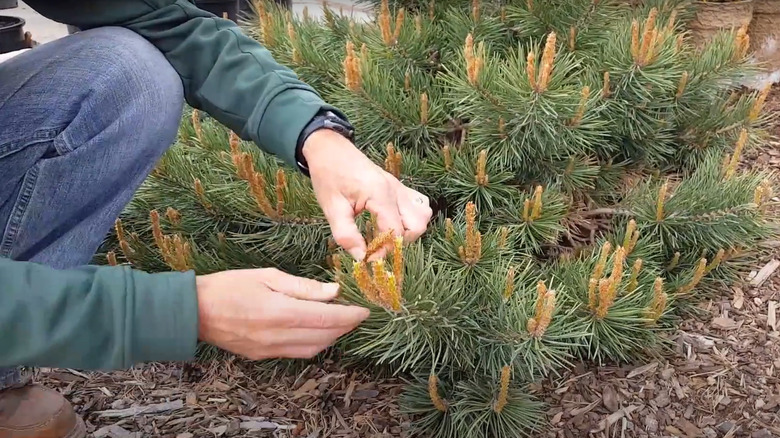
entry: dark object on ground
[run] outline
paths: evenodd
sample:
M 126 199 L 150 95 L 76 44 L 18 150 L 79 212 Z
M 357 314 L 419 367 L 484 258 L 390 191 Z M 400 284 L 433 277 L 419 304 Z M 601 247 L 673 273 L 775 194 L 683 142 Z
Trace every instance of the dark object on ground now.
M 240 16 L 252 16 L 254 12 L 252 5 L 252 0 L 195 0 L 196 7 L 210 12 L 221 17 L 227 12 L 227 18 L 237 23 Z M 273 0 L 278 4 L 288 9 L 292 9 L 292 0 Z
M 26 21 L 18 17 L 4 16 L 0 16 L 0 53 L 5 53 L 21 49 L 25 47 L 25 37 L 23 27 Z
M 195 3 L 198 8 L 208 11 L 222 18 L 227 13 L 227 18 L 232 21 L 237 22 L 239 6 L 239 0 L 196 0 Z
M 0 0 L 0 9 L 9 9 L 16 8 L 18 5 L 18 1 L 16 0 Z
M 247 16 L 251 16 L 254 12 L 252 6 L 253 0 L 240 0 L 240 10 L 241 14 Z M 287 9 L 292 9 L 292 0 L 274 0 L 275 3 Z

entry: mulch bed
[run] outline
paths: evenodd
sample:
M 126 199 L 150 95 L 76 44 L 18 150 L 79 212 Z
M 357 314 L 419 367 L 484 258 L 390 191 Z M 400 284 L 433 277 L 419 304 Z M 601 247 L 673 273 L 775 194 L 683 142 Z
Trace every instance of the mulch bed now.
M 549 405 L 549 428 L 539 436 L 554 438 L 606 437 L 761 438 L 780 437 L 780 324 L 775 313 L 780 306 L 780 268 L 759 285 L 752 286 L 748 279 L 726 291 L 721 298 L 700 304 L 700 315 L 685 322 L 674 337 L 675 351 L 665 357 L 628 366 L 578 367 L 559 377 L 540 381 L 532 390 Z M 107 373 L 83 373 L 73 370 L 40 369 L 36 380 L 64 392 L 84 418 L 93 437 L 130 437 L 153 436 L 186 438 L 232 436 L 371 438 L 405 437 L 405 425 L 409 420 L 399 413 L 397 399 L 403 388 L 401 381 L 375 378 L 329 361 L 286 374 L 273 368 L 232 358 L 206 364 L 149 364 L 126 371 Z M 745 166 L 780 170 L 780 124 L 776 125 L 767 144 L 746 157 Z M 780 255 L 780 242 L 770 243 L 756 271 Z M 767 103 L 769 111 L 780 112 L 780 87 L 776 87 Z

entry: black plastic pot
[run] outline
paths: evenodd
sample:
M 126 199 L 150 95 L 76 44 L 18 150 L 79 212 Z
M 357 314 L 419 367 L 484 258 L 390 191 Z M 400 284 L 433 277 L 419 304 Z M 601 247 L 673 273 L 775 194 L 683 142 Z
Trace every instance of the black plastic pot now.
M 195 5 L 199 8 L 221 17 L 226 13 L 228 18 L 232 21 L 237 22 L 239 7 L 239 0 L 196 0 Z
M 0 9 L 7 9 L 16 8 L 18 5 L 18 1 L 16 0 L 0 0 Z
M 240 5 L 239 9 L 242 14 L 246 16 L 252 16 L 254 11 L 252 5 L 254 0 L 240 0 Z M 274 0 L 275 3 L 287 9 L 292 9 L 292 0 Z
M 22 18 L 7 16 L 0 16 L 0 53 L 5 53 L 18 50 L 25 47 L 25 40 L 23 28 L 26 22 Z

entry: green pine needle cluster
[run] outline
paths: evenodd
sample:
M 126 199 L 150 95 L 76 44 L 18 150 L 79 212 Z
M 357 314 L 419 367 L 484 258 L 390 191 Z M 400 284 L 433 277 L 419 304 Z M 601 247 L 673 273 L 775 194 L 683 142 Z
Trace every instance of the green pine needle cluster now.
M 245 30 L 349 116 L 358 131 L 358 147 L 405 183 L 435 200 L 436 216 L 423 239 L 407 246 L 378 231 L 372 216 L 358 218 L 369 246 L 387 246 L 389 256 L 376 262 L 355 261 L 336 247 L 308 180 L 196 111 L 184 118 L 178 144 L 165 156 L 126 211 L 107 245 L 107 263 L 127 263 L 150 271 L 194 269 L 198 274 L 233 268 L 275 267 L 292 273 L 341 283 L 342 300 L 371 308 L 371 317 L 337 344 L 345 360 L 370 364 L 410 378 L 402 410 L 416 417 L 415 431 L 434 438 L 527 436 L 544 425 L 541 405 L 528 394 L 528 383 L 582 361 L 624 362 L 662 346 L 685 307 L 735 281 L 750 265 L 760 241 L 778 236 L 775 175 L 739 169 L 740 158 L 762 139 L 770 116 L 761 111 L 768 91 L 743 92 L 738 81 L 755 70 L 747 52 L 744 29 L 723 32 L 708 46 L 698 50 L 688 44 L 684 23 L 690 12 L 682 2 L 654 1 L 637 10 L 605 0 L 512 1 L 507 3 L 403 0 L 377 3 L 375 21 L 360 24 L 327 8 L 323 20 L 293 16 L 269 3 L 255 3 L 256 16 L 244 21 Z

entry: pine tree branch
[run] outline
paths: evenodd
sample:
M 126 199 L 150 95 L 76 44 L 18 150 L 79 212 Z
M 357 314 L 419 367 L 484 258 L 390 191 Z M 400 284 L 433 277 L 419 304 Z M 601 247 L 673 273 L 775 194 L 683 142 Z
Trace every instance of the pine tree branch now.
M 632 216 L 635 214 L 631 210 L 614 208 L 600 208 L 592 210 L 583 212 L 576 213 L 580 216 L 585 217 L 597 216 L 602 215 L 623 215 Z

